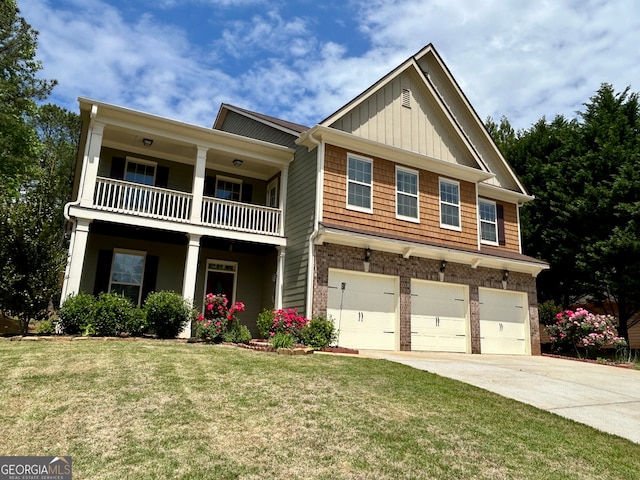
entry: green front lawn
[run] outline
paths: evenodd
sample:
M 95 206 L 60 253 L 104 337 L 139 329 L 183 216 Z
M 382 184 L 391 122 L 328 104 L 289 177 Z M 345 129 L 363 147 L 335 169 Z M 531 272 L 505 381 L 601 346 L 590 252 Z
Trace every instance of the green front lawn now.
M 387 361 L 317 354 L 295 358 L 222 346 L 156 341 L 84 341 L 0 342 L 0 402 L 0 455 L 73 455 L 74 479 L 162 479 L 517 479 L 617 479 L 636 478 L 640 469 L 640 445 L 633 443 L 467 385 Z

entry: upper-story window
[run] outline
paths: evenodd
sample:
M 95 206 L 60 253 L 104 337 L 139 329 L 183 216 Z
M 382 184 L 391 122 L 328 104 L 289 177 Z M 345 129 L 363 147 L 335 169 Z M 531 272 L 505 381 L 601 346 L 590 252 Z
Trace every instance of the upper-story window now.
M 127 158 L 125 171 L 124 180 L 135 183 L 146 185 L 155 185 L 156 163 L 143 160 L 135 159 L 135 160 Z
M 460 186 L 458 182 L 451 180 L 440 178 L 439 180 L 440 202 L 440 221 L 441 227 L 461 231 L 460 208 Z
M 215 196 L 216 198 L 234 201 L 241 201 L 242 180 L 227 178 L 228 177 L 217 176 L 216 181 Z
M 480 199 L 479 202 L 480 232 L 481 242 L 487 244 L 498 245 L 498 225 L 497 218 L 496 203 L 490 200 Z
M 372 205 L 372 168 L 373 160 L 366 158 L 348 155 L 347 180 L 347 208 L 361 211 L 369 213 L 373 212 Z
M 419 222 L 418 179 L 418 173 L 419 172 L 396 166 L 396 214 L 397 218 L 416 222 Z

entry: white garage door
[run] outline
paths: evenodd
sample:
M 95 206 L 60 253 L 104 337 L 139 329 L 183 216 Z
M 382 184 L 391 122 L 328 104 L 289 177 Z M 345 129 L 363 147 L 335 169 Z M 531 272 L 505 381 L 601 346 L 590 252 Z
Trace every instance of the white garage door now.
M 468 340 L 468 298 L 467 287 L 462 285 L 423 281 L 413 279 L 411 283 L 411 350 L 461 352 L 465 353 L 470 351 L 470 344 Z
M 339 346 L 362 349 L 396 350 L 398 346 L 399 331 L 397 314 L 399 282 L 397 277 L 330 269 L 329 273 L 327 314 L 332 317 L 339 332 L 338 342 Z
M 493 289 L 479 288 L 481 353 L 496 354 L 530 354 L 530 344 L 527 297 L 525 293 L 513 292 Z

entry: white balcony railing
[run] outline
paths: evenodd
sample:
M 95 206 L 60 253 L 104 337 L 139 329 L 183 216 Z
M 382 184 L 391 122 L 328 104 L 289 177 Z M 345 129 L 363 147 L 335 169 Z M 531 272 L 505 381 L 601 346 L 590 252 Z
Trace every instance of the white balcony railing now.
M 206 197 L 203 199 L 201 219 L 204 225 L 247 232 L 274 235 L 280 235 L 281 210 L 275 208 L 213 198 Z
M 192 194 L 119 180 L 100 177 L 97 178 L 94 199 L 94 208 L 101 210 L 180 222 L 190 222 Z M 200 222 L 202 225 L 231 230 L 270 235 L 280 235 L 281 219 L 281 211 L 276 208 L 248 204 L 208 197 L 203 197 Z
M 191 194 L 118 180 L 105 178 L 97 178 L 94 203 L 97 209 L 182 222 L 189 222 L 192 198 Z

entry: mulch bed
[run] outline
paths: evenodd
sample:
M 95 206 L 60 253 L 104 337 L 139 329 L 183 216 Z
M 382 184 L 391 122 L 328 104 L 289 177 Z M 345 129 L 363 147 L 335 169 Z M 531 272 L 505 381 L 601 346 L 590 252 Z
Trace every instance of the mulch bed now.
M 635 365 L 633 362 L 629 363 L 625 362 L 618 362 L 607 360 L 601 360 L 587 359 L 574 357 L 555 354 L 547 353 L 542 353 L 542 356 L 561 359 L 576 361 L 588 363 L 611 366 L 622 368 L 633 369 Z

